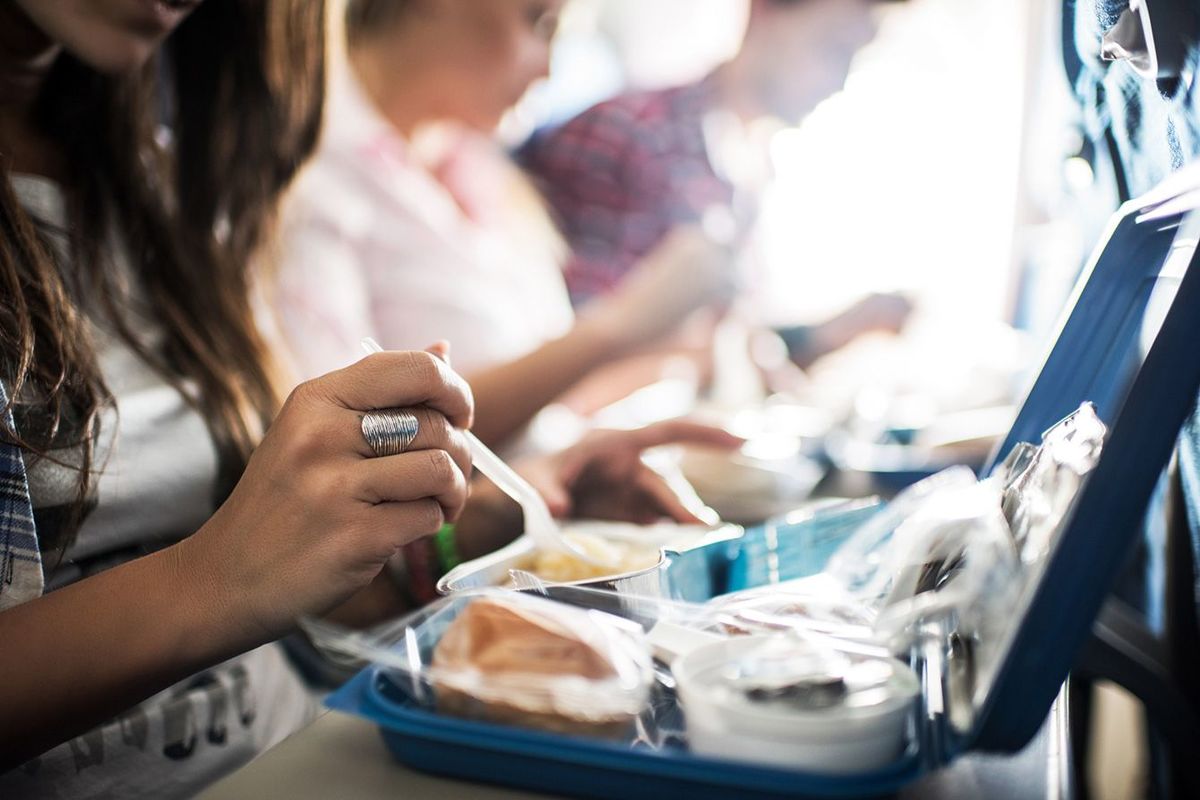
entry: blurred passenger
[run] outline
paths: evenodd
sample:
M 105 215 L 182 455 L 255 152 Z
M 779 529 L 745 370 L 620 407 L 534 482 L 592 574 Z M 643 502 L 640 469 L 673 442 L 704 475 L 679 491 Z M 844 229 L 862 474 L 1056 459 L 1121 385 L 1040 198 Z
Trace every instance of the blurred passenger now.
M 875 36 L 873 13 L 877 0 L 750 0 L 747 28 L 738 54 L 696 83 L 659 90 L 633 92 L 603 102 L 556 128 L 536 133 L 518 155 L 549 202 L 571 251 L 565 273 L 572 300 L 578 307 L 620 290 L 634 266 L 680 224 L 699 222 L 715 207 L 733 207 L 736 191 L 724 166 L 713 162 L 723 142 L 714 142 L 714 123 L 729 117 L 747 128 L 765 117 L 794 125 L 822 101 L 842 88 L 854 54 Z M 869 330 L 898 330 L 911 309 L 907 300 L 895 295 L 873 295 L 825 324 L 781 331 L 794 360 L 803 366 Z
M 563 0 L 350 0 L 347 10 L 347 58 L 334 71 L 325 131 L 316 159 L 299 181 L 286 215 L 283 262 L 276 299 L 285 331 L 304 377 L 354 361 L 363 335 L 373 335 L 387 348 L 418 347 L 434 338 L 452 342 L 456 366 L 470 381 L 476 400 L 476 433 L 494 445 L 506 444 L 542 409 L 591 372 L 669 334 L 695 309 L 725 300 L 732 291 L 729 251 L 690 228 L 663 235 L 655 248 L 644 248 L 625 285 L 576 321 L 561 276 L 556 235 L 533 189 L 490 139 L 493 131 L 530 84 L 547 75 L 550 49 Z
M 346 621 L 370 622 L 406 607 L 408 589 L 437 575 L 399 570 L 393 554 L 456 521 L 455 552 L 469 558 L 512 539 L 520 530 L 520 511 L 486 488 L 467 499 L 470 462 L 462 432 L 473 416 L 470 391 L 439 357 L 425 352 L 384 352 L 300 386 L 281 406 L 271 379 L 272 359 L 256 328 L 249 289 L 280 194 L 317 139 L 323 83 L 324 3 L 307 0 L 168 0 L 100 3 L 89 0 L 17 0 L 0 3 L 0 479 L 0 798 L 190 797 L 313 719 L 319 704 L 278 641 L 304 616 L 335 612 Z M 696 520 L 636 457 L 642 448 L 681 438 L 730 443 L 720 431 L 677 423 L 592 437 L 537 464 L 532 476 L 558 513 L 601 511 Z M 400 406 L 419 418 L 419 432 L 405 449 L 378 454 L 363 436 L 364 413 Z

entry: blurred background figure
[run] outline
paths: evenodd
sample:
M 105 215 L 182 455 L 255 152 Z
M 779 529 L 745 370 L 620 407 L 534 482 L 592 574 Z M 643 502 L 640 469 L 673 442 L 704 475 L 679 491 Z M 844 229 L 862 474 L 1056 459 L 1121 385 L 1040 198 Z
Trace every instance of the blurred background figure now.
M 372 334 L 388 349 L 414 348 L 436 338 L 452 341 L 455 366 L 469 378 L 476 396 L 476 433 L 494 445 L 510 443 L 536 413 L 590 372 L 670 333 L 695 309 L 725 302 L 733 289 L 730 252 L 695 229 L 680 230 L 641 252 L 626 284 L 576 322 L 567 297 L 560 266 L 561 244 L 534 190 L 491 139 L 492 131 L 533 82 L 545 77 L 563 0 L 350 0 L 346 8 L 346 54 L 332 69 L 331 91 L 322 143 L 314 164 L 303 174 L 286 214 L 277 298 L 284 328 L 302 376 L 314 375 L 357 359 L 359 338 Z
M 646 389 L 597 418 L 645 422 L 686 406 L 749 437 L 778 443 L 800 438 L 834 468 L 819 491 L 888 491 L 949 463 L 982 463 L 996 434 L 1006 430 L 1032 354 L 1027 337 L 1010 325 L 1022 316 L 1012 277 L 1029 241 L 1016 210 L 1029 195 L 1021 129 L 1033 88 L 1052 85 L 1014 67 L 1034 30 L 1030 9 L 999 0 L 878 2 L 735 0 L 576 0 L 564 9 L 550 79 L 534 88 L 505 120 L 500 133 L 531 172 L 570 247 L 565 276 L 576 308 L 585 309 L 626 284 L 626 265 L 681 221 L 699 225 L 730 242 L 737 254 L 740 286 L 732 311 L 704 331 L 712 347 L 694 358 L 691 399 Z M 1057 313 L 1063 291 L 1038 293 L 1041 321 Z M 695 471 L 684 469 L 708 502 L 727 515 Z M 658 385 L 685 383 L 660 362 Z M 732 487 L 726 470 L 715 470 L 712 486 Z
M 875 37 L 874 0 L 750 0 L 744 36 L 736 53 L 699 80 L 654 90 L 631 91 L 595 105 L 562 125 L 538 131 L 521 149 L 520 158 L 546 196 L 572 251 L 565 274 L 573 301 L 579 305 L 616 289 L 632 267 L 680 224 L 705 222 L 718 228 L 733 226 L 731 235 L 742 239 L 757 217 L 758 200 L 769 178 L 770 140 L 782 127 L 799 123 L 816 105 L 842 89 L 855 53 Z M 821 325 L 787 328 L 783 335 L 793 359 L 803 367 L 868 330 L 897 331 L 910 312 L 910 303 L 898 294 L 873 294 Z M 721 223 L 720 209 L 733 209 L 732 219 Z
M 958 448 L 931 459 L 926 449 L 971 442 L 969 461 L 981 461 L 995 432 L 1006 429 L 1028 351 L 1009 326 L 1021 78 L 978 53 L 990 30 L 1019 41 L 1023 16 L 998 0 L 977 0 L 965 7 L 946 0 L 667 0 L 651 5 L 630 0 L 348 0 L 343 52 L 331 67 L 330 103 L 319 153 L 289 197 L 276 301 L 301 378 L 353 361 L 363 334 L 399 349 L 445 338 L 476 393 L 478 434 L 508 451 L 568 441 L 590 424 L 626 426 L 697 412 L 746 436 L 813 438 L 844 474 L 871 473 L 894 460 L 908 477 L 965 457 Z M 536 177 L 537 188 L 504 155 L 537 130 L 519 152 Z M 788 405 L 786 431 L 760 412 L 764 402 Z M 875 446 L 895 444 L 913 454 L 897 461 Z M 572 312 L 563 266 L 581 310 Z M 969 76 L 951 66 L 966 59 L 975 65 Z

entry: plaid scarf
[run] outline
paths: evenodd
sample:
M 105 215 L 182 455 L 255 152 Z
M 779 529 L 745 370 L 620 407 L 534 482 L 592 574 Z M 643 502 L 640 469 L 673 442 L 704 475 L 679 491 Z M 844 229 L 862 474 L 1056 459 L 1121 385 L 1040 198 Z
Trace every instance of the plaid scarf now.
M 40 596 L 43 590 L 43 575 L 24 463 L 19 448 L 8 442 L 0 441 L 0 611 Z M 13 422 L 4 386 L 0 383 L 0 408 L 6 408 L 4 422 L 11 429 Z

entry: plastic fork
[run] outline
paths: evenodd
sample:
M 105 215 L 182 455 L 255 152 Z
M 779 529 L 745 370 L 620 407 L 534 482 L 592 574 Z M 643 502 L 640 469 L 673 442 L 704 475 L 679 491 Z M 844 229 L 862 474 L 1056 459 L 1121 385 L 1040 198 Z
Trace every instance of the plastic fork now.
M 617 566 L 599 560 L 563 536 L 561 530 L 555 521 L 543 499 L 536 489 L 499 457 L 470 431 L 463 431 L 475 467 L 520 505 L 524 515 L 525 533 L 530 536 L 541 549 L 564 552 L 589 564 L 607 568 Z M 371 337 L 362 339 L 362 347 L 370 354 L 383 352 L 383 348 Z

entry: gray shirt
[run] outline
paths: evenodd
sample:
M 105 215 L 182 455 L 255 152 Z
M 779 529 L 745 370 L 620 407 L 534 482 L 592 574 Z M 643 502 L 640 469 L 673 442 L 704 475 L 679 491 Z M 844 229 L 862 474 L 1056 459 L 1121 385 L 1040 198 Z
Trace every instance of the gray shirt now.
M 286 659 L 281 646 L 274 643 L 242 655 L 188 679 L 152 697 L 113 720 L 0 777 L 0 797 L 187 797 L 196 792 L 311 720 L 318 710 L 317 700 Z M 86 309 L 104 380 L 115 398 L 115 409 L 104 414 L 96 455 L 95 505 L 62 562 L 46 582 L 50 589 L 123 562 L 190 535 L 211 515 L 217 453 L 204 421 L 179 392 L 143 361 L 116 333 L 114 326 L 95 308 Z M 70 470 L 49 460 L 31 459 L 27 465 L 35 519 L 72 500 L 75 477 Z M 119 303 L 146 344 L 153 348 L 163 336 L 132 279 L 125 246 L 114 232 L 108 251 L 124 289 Z M 66 230 L 62 192 L 52 182 L 29 176 L 13 176 L 13 186 L 26 209 L 52 230 Z M 56 234 L 54 244 L 66 255 L 66 234 Z M 72 462 L 71 452 L 57 452 L 55 456 Z

